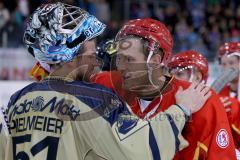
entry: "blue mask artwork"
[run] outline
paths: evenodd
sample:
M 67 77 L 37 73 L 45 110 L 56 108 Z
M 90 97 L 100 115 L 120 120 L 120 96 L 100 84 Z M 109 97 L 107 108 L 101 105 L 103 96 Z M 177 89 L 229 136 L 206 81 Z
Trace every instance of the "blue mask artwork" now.
M 38 61 L 50 64 L 54 64 L 58 63 L 71 61 L 77 55 L 80 48 L 83 43 L 100 35 L 105 29 L 106 25 L 102 23 L 95 17 L 89 14 L 85 11 L 78 7 L 73 6 L 61 3 L 50 4 L 44 5 L 38 8 L 33 14 L 30 18 L 25 31 L 24 36 L 24 42 L 27 46 L 28 50 Z

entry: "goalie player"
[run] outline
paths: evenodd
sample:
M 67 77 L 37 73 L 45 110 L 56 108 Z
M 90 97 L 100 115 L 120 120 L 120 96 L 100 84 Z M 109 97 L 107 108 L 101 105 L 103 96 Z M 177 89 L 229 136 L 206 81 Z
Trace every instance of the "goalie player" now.
M 96 84 L 87 83 L 93 71 L 94 67 L 99 65 L 96 59 L 95 37 L 101 34 L 106 27 L 93 16 L 89 14 L 80 8 L 60 3 L 44 5 L 37 9 L 31 17 L 24 35 L 24 41 L 28 47 L 28 51 L 40 62 L 49 65 L 50 69 L 50 75 L 41 81 L 33 83 L 27 86 L 14 94 L 9 101 L 7 112 L 9 135 L 5 148 L 5 156 L 0 158 L 10 160 L 14 159 L 61 160 L 69 159 L 76 160 L 98 160 L 107 159 L 111 160 L 130 159 L 172 159 L 176 146 L 180 150 L 187 146 L 187 141 L 181 136 L 181 132 L 185 123 L 185 117 L 184 113 L 189 116 L 190 111 L 197 112 L 212 93 L 202 84 L 194 84 L 188 89 L 184 91 L 179 91 L 176 95 L 177 105 L 172 105 L 164 112 L 158 114 L 157 119 L 150 121 L 142 120 L 133 115 L 119 98 L 108 89 Z M 191 102 L 187 98 L 194 93 Z M 178 116 L 177 120 L 173 117 Z

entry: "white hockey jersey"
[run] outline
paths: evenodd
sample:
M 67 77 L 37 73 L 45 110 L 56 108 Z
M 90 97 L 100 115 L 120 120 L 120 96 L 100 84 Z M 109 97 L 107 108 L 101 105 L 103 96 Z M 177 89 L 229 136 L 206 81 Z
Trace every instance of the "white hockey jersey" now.
M 89 84 L 82 82 L 68 82 L 62 81 L 51 80 L 31 84 L 16 93 L 12 96 L 8 106 L 7 112 L 9 133 L 9 137 L 1 137 L 0 141 L 3 142 L 0 146 L 2 159 L 9 160 L 17 159 L 26 160 L 106 160 L 171 160 L 176 152 L 184 148 L 188 145 L 182 136 L 181 133 L 185 123 L 185 116 L 181 109 L 174 105 L 165 112 L 163 112 L 150 120 L 142 120 L 133 115 L 125 104 L 113 93 L 109 90 L 101 86 L 94 84 Z

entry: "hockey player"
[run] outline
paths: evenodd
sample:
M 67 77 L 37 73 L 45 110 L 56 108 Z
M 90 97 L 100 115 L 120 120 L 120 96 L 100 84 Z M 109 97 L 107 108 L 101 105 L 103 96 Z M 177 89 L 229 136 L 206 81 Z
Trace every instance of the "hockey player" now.
M 240 111 L 239 107 L 240 105 L 238 97 L 239 83 L 239 77 L 236 77 L 233 81 L 222 89 L 219 95 L 225 107 L 228 114 L 229 120 L 232 130 L 234 139 L 236 146 L 236 148 L 240 149 L 240 121 L 239 114 L 240 116 Z M 227 42 L 220 46 L 218 54 L 219 54 L 219 62 L 221 66 L 224 70 L 226 70 L 230 68 L 234 68 L 239 71 L 240 61 L 239 62 L 240 46 L 240 42 Z
M 112 78 L 111 73 L 97 76 L 95 77 L 95 81 L 100 84 L 102 84 L 116 91 L 122 91 L 119 93 L 124 99 L 126 91 L 136 95 L 136 97 L 129 102 L 134 113 L 143 119 L 153 118 L 158 112 L 163 111 L 176 102 L 174 96 L 179 88 L 182 89 L 182 88 L 186 89 L 189 85 L 189 83 L 178 80 L 166 73 L 165 68 L 170 58 L 173 45 L 172 37 L 167 28 L 161 22 L 148 18 L 146 19 L 140 19 L 132 20 L 126 23 L 119 32 L 116 38 L 118 48 L 117 57 L 117 68 L 121 73 L 122 79 L 118 78 L 119 82 L 122 82 L 122 90 L 118 88 L 120 84 L 113 83 L 117 75 L 116 73 Z M 211 97 L 200 111 L 192 116 L 190 123 L 188 123 L 184 130 L 184 137 L 190 142 L 188 147 L 177 154 L 175 158 L 177 159 L 188 160 L 206 159 L 213 160 L 219 159 L 223 160 L 228 159 L 236 159 L 235 153 L 235 149 L 230 129 L 225 111 L 215 92 Z M 175 151 L 178 151 L 179 147 L 176 147 Z M 188 98 L 191 102 L 191 97 Z
M 5 146 L 5 160 L 17 159 L 26 160 L 30 159 L 43 160 L 64 160 L 68 159 L 75 160 L 101 160 L 105 159 L 114 160 L 126 159 L 133 160 L 137 159 L 141 160 L 152 159 L 172 159 L 176 148 L 180 150 L 187 146 L 187 141 L 181 136 L 181 132 L 185 123 L 185 115 L 190 116 L 189 111 L 197 112 L 211 95 L 211 91 L 205 88 L 203 84 L 194 84 L 188 89 L 184 91 L 179 90 L 176 96 L 177 102 L 164 112 L 159 113 L 156 119 L 150 121 L 142 120 L 131 114 L 127 107 L 119 99 L 119 98 L 108 89 L 96 84 L 87 83 L 93 71 L 94 66 L 100 65 L 96 62 L 96 51 L 94 38 L 103 32 L 105 26 L 93 16 L 79 8 L 61 3 L 43 5 L 37 9 L 30 19 L 24 35 L 24 41 L 28 47 L 28 51 L 40 62 L 46 63 L 50 68 L 50 76 L 38 82 L 32 83 L 14 94 L 9 101 L 7 112 L 7 122 L 10 135 Z M 190 102 L 188 98 L 191 93 L 195 95 Z
M 172 74 L 177 78 L 181 80 L 192 82 L 196 81 L 200 81 L 202 80 L 207 81 L 208 75 L 208 64 L 207 59 L 197 52 L 195 51 L 190 50 L 182 52 L 181 52 L 173 56 L 171 60 L 168 65 Z M 240 111 L 239 106 L 239 102 L 235 99 L 227 96 L 223 96 L 219 98 L 222 102 L 226 110 L 230 126 L 231 127 L 234 140 L 237 149 L 238 147 L 239 149 L 239 134 L 238 127 L 240 119 L 239 117 Z
M 185 51 L 178 53 L 171 58 L 171 60 L 168 64 L 171 74 L 173 74 L 177 79 L 186 81 L 191 82 L 199 82 L 203 80 L 206 82 L 208 77 L 208 62 L 206 58 L 199 53 L 195 51 L 191 50 L 186 50 L 188 51 Z
M 219 49 L 219 59 L 220 65 L 221 65 L 223 69 L 235 68 L 235 69 L 239 70 L 239 60 L 240 46 L 240 42 L 227 42 L 229 43 L 224 43 Z M 235 79 L 220 92 L 220 95 L 225 96 L 229 96 L 234 98 L 238 98 L 238 77 L 235 78 L 237 79 Z

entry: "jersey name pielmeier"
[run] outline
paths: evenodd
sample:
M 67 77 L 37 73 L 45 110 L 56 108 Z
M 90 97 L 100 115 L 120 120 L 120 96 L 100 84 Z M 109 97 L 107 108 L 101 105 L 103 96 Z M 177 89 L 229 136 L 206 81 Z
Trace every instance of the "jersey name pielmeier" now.
M 10 125 L 9 128 L 10 133 L 14 132 L 18 133 L 19 132 L 24 132 L 30 130 L 35 130 L 49 132 L 59 134 L 61 134 L 63 129 L 64 123 L 62 120 L 56 118 L 41 116 L 26 116 L 28 117 L 24 117 L 15 119 L 12 120 Z

